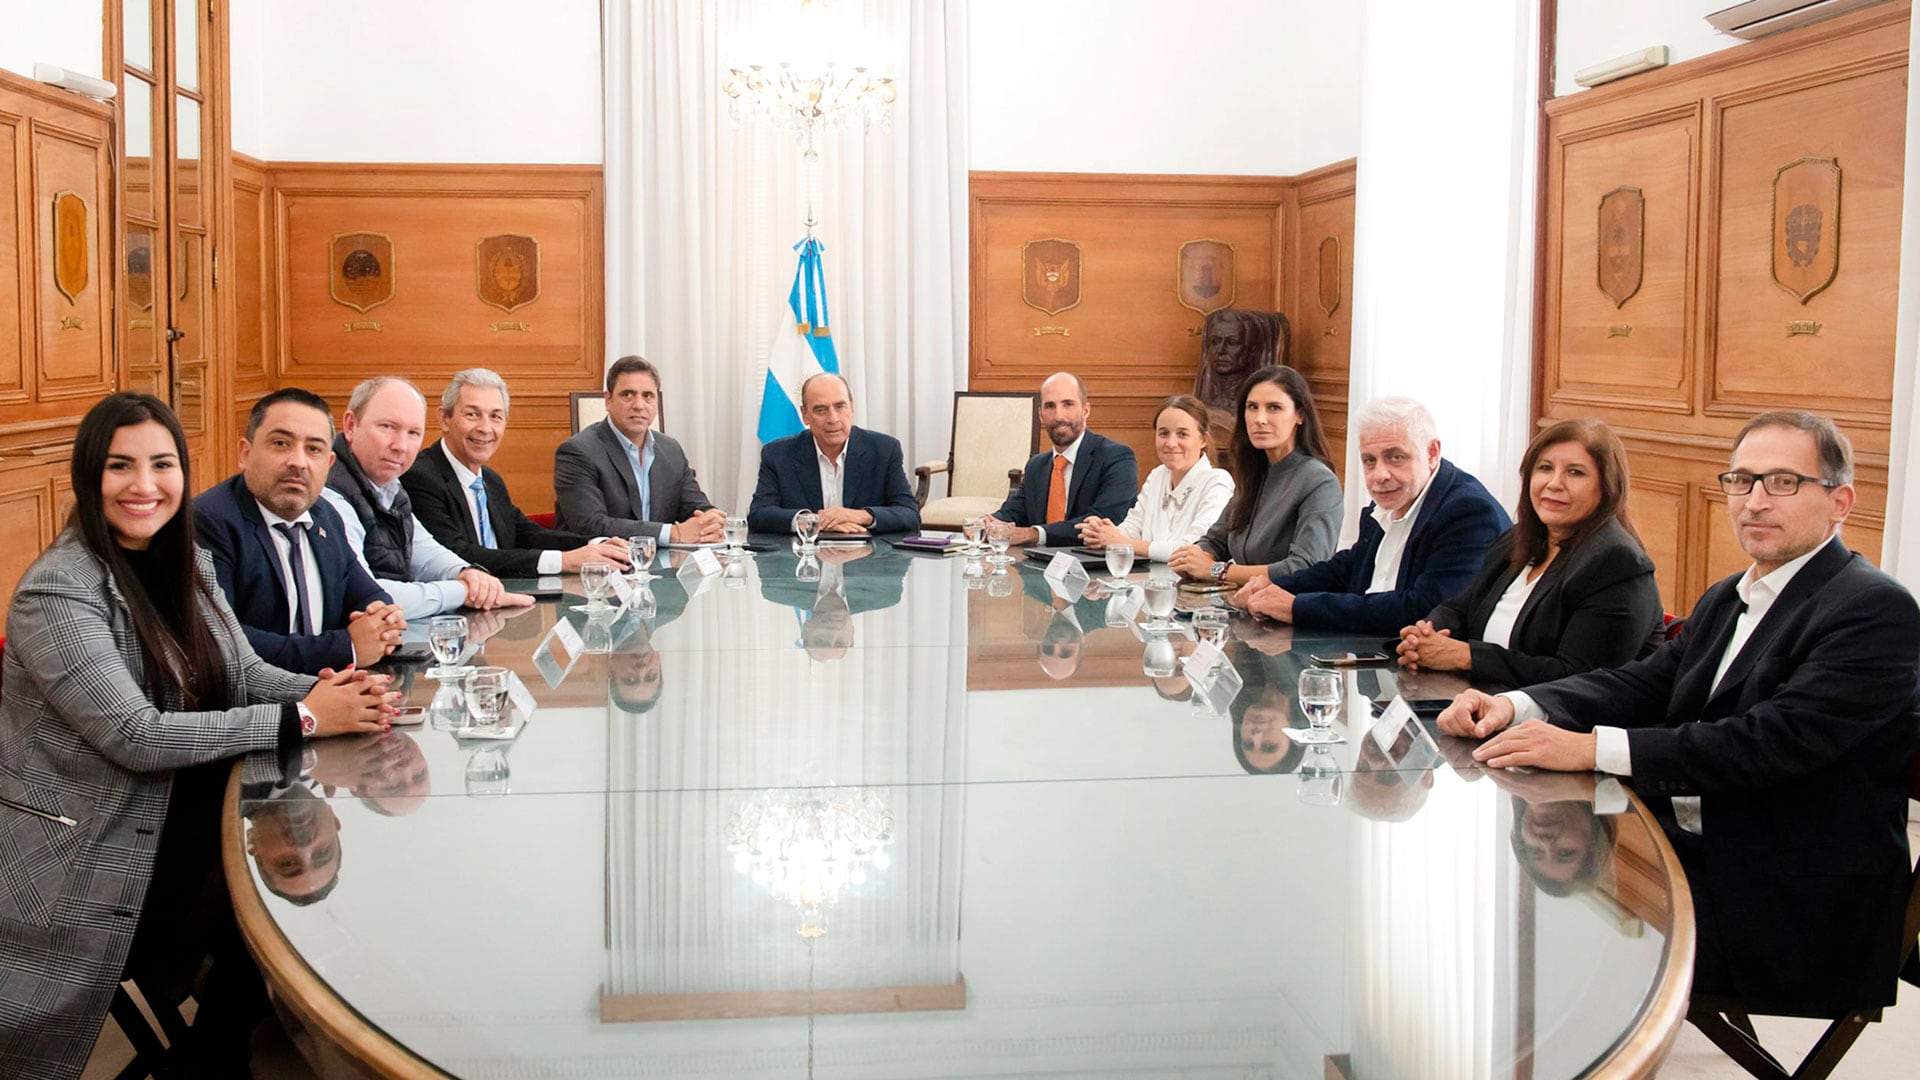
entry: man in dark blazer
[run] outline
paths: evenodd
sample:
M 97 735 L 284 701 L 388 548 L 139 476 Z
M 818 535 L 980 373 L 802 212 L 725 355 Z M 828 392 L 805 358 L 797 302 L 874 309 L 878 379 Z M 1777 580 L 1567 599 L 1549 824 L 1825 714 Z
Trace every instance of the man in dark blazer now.
M 1083 381 L 1069 372 L 1052 374 L 1041 386 L 1040 420 L 1053 446 L 1029 459 L 1020 484 L 993 516 L 1016 526 L 1012 543 L 1024 545 L 1071 546 L 1079 544 L 1078 525 L 1090 516 L 1123 521 L 1138 496 L 1139 482 L 1137 463 L 1131 448 L 1087 430 L 1090 407 Z
M 904 533 L 919 529 L 918 506 L 906 479 L 901 444 L 893 437 L 854 426 L 854 413 L 847 382 L 835 373 L 815 373 L 801 384 L 801 412 L 807 431 L 767 443 L 761 450 L 759 476 L 749 510 L 749 527 L 756 532 L 793 533 L 793 518 L 803 510 L 818 511 L 822 533 Z
M 651 427 L 659 414 L 660 386 L 658 369 L 640 356 L 625 356 L 610 366 L 606 378 L 606 421 L 590 425 L 561 444 L 555 453 L 554 480 L 558 528 L 578 535 L 626 538 L 651 532 L 662 543 L 718 542 L 725 515 L 711 505 L 678 442 Z
M 504 381 L 489 369 L 473 368 L 456 373 L 441 397 L 442 438 L 422 453 L 400 479 L 410 497 L 415 518 L 446 548 L 499 578 L 574 573 L 586 562 L 603 561 L 625 570 L 629 560 L 624 538 L 597 539 L 535 525 L 512 501 L 503 478 L 488 465 L 503 439 L 511 401 Z
M 349 548 L 342 519 L 320 496 L 333 460 L 331 419 L 326 401 L 307 391 L 289 387 L 264 396 L 253 409 L 240 450 L 241 472 L 195 498 L 197 540 L 213 557 L 218 582 L 255 651 L 272 665 L 305 674 L 376 662 L 397 645 L 406 620 Z
M 1355 421 L 1361 466 L 1372 502 L 1362 513 L 1358 541 L 1328 559 L 1282 576 L 1257 575 L 1237 592 L 1232 602 L 1257 614 L 1307 628 L 1392 636 L 1468 585 L 1477 574 L 1489 547 L 1511 524 L 1505 511 L 1477 479 L 1442 458 L 1436 425 L 1425 407 L 1407 397 L 1389 397 L 1370 402 Z
M 1720 477 L 1734 531 L 1754 565 L 1706 590 L 1678 638 L 1644 659 L 1495 696 L 1467 690 L 1439 717 L 1448 734 L 1487 739 L 1473 754 L 1485 766 L 1607 772 L 1624 778 L 1649 800 L 1680 856 L 1691 886 L 1696 925 L 1694 999 L 1737 996 L 1753 1011 L 1827 1015 L 1894 1004 L 1897 954 L 1910 865 L 1905 829 L 1910 770 L 1920 738 L 1915 686 L 1920 657 L 1920 612 L 1908 590 L 1846 548 L 1837 535 L 1855 500 L 1851 447 L 1829 419 L 1802 411 L 1756 417 L 1736 439 L 1731 470 Z

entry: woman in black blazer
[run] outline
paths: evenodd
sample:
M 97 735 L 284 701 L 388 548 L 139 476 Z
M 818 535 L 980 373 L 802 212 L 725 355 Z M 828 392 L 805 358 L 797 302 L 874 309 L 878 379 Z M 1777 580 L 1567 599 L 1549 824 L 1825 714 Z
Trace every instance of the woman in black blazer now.
M 1402 629 L 1398 662 L 1409 670 L 1463 671 L 1477 684 L 1529 685 L 1599 668 L 1613 667 L 1651 652 L 1662 641 L 1663 615 L 1652 565 L 1630 523 L 1625 506 L 1628 480 L 1624 448 L 1601 420 L 1563 420 L 1542 431 L 1527 448 L 1520 470 L 1528 491 L 1517 509 L 1515 526 L 1494 542 L 1478 575 L 1463 592 L 1435 608 L 1428 618 Z

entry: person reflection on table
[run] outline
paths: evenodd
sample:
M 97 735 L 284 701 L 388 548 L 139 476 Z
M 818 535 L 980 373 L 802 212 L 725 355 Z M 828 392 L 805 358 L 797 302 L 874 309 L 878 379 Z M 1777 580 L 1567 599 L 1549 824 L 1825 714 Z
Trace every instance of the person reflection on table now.
M 1293 708 L 1292 690 L 1298 677 L 1299 664 L 1288 653 L 1277 657 L 1261 656 L 1239 642 L 1230 642 L 1228 656 L 1244 682 L 1228 711 L 1234 723 L 1232 737 L 1235 754 L 1242 768 L 1249 774 L 1279 774 L 1295 772 L 1304 756 L 1306 748 L 1292 739 L 1287 730 L 1291 727 Z
M 659 651 L 651 644 L 651 630 L 643 627 L 628 642 L 632 645 L 608 656 L 608 689 L 611 703 L 633 716 L 650 712 L 657 704 L 664 687 L 663 668 Z
M 896 606 L 903 596 L 903 580 L 911 560 L 891 550 L 870 544 L 853 547 L 823 547 L 815 554 L 820 564 L 818 581 L 800 580 L 801 561 L 790 553 L 777 551 L 762 556 L 760 570 L 762 599 L 793 608 L 801 621 L 799 644 L 816 661 L 829 662 L 842 658 L 855 644 L 854 614 Z
M 1541 892 L 1557 898 L 1591 890 L 1612 865 L 1615 824 L 1612 818 L 1596 815 L 1590 802 L 1560 801 L 1533 804 L 1517 794 L 1513 798 L 1512 848 L 1522 869 Z
M 359 798 L 368 808 L 385 816 L 403 816 L 418 810 L 431 790 L 429 765 L 417 741 L 409 735 L 392 731 L 375 735 L 337 740 L 316 748 L 313 766 L 308 771 L 308 778 L 320 785 L 324 795 L 330 798 L 342 788 Z
M 1065 681 L 1077 671 L 1084 648 L 1085 632 L 1075 618 L 1072 606 L 1056 611 L 1043 632 L 1036 648 L 1037 661 L 1042 671 L 1055 681 Z
M 1356 813 L 1370 820 L 1385 822 L 1409 821 L 1424 805 L 1435 781 L 1432 768 L 1400 768 L 1366 731 L 1354 735 L 1360 746 L 1350 779 L 1346 804 Z
M 263 802 L 247 804 L 244 814 L 248 822 L 246 846 L 266 887 L 276 895 L 297 906 L 309 906 L 327 897 L 338 883 L 342 851 L 339 841 L 340 820 L 330 806 L 305 785 L 297 785 L 278 791 Z

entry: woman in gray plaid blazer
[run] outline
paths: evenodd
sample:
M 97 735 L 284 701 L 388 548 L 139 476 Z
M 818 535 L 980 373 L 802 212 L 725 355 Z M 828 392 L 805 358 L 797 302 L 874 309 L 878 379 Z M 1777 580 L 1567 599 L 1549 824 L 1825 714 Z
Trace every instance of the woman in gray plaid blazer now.
M 182 927 L 143 922 L 154 871 L 212 839 L 199 833 L 214 823 L 169 813 L 177 772 L 260 748 L 294 748 L 307 736 L 383 730 L 390 705 L 384 680 L 351 673 L 315 679 L 270 667 L 254 654 L 216 585 L 210 560 L 195 549 L 185 438 L 168 406 L 147 395 L 115 394 L 92 408 L 78 429 L 72 462 L 75 509 L 65 532 L 27 571 L 11 600 L 0 692 L 0 1077 L 71 1078 L 82 1072 L 136 939 L 178 936 Z M 214 1074 L 190 1065 L 192 1076 Z

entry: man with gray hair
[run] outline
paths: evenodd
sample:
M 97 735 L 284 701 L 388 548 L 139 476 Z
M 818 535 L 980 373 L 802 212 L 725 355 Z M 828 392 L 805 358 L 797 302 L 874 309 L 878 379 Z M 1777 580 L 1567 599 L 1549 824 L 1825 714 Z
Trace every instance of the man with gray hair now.
M 498 576 L 513 577 L 575 573 L 587 562 L 602 561 L 623 569 L 629 564 L 627 546 L 623 539 L 592 538 L 539 526 L 513 503 L 502 475 L 488 466 L 501 444 L 508 423 L 510 396 L 504 380 L 487 368 L 471 368 L 456 373 L 440 397 L 441 438 L 427 448 L 401 477 L 418 521 L 442 544 L 462 558 Z
M 1511 525 L 1507 514 L 1478 480 L 1442 458 L 1436 425 L 1428 409 L 1409 397 L 1376 398 L 1361 409 L 1353 425 L 1366 486 L 1373 501 L 1363 514 L 1357 541 L 1331 558 L 1290 573 L 1257 575 L 1236 594 L 1232 602 L 1257 614 L 1309 628 L 1391 636 L 1464 588 L 1473 579 L 1493 541 Z
M 413 516 L 410 498 L 399 479 L 415 462 L 424 436 L 425 399 L 405 378 L 381 376 L 361 382 L 352 392 L 334 448 L 335 458 L 323 496 L 341 515 L 347 540 L 375 579 L 412 622 L 465 606 L 483 609 L 532 605 L 531 596 L 506 592 L 498 578 L 472 565 L 439 543 Z

